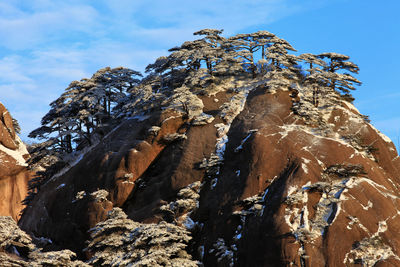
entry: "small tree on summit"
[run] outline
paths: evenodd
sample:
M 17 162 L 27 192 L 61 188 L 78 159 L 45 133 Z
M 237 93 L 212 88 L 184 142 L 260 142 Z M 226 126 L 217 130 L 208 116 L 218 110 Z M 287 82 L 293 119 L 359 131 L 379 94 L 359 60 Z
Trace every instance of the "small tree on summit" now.
M 315 107 L 319 107 L 320 97 L 323 95 L 330 89 L 328 86 L 330 81 L 327 75 L 326 76 L 327 73 L 323 71 L 319 68 L 313 68 L 313 70 L 311 74 L 307 75 L 304 81 L 304 85 L 312 88 L 312 92 L 313 94 L 312 99 L 312 103 Z
M 224 37 L 220 36 L 224 30 L 210 29 L 204 29 L 193 33 L 193 35 L 205 36 L 203 42 L 202 50 L 200 53 L 202 58 L 205 62 L 210 75 L 214 74 L 213 73 L 213 65 L 217 64 L 218 59 L 223 53 L 221 46 L 225 39 Z
M 111 116 L 112 107 L 116 105 L 126 94 L 127 90 L 137 84 L 140 80 L 135 77 L 140 77 L 142 76 L 139 72 L 129 69 L 121 67 L 113 68 L 107 67 L 97 71 L 91 78 L 96 85 L 96 86 L 92 92 L 98 102 L 102 100 L 103 104 L 102 111 L 109 119 Z
M 267 80 L 267 86 L 271 89 L 278 89 L 284 87 L 288 88 L 300 80 L 300 69 L 297 62 L 298 60 L 297 56 L 288 53 L 288 51 L 296 51 L 286 40 L 276 37 L 270 39 L 271 44 L 268 46 L 266 55 L 265 56 L 266 60 L 268 63 L 268 70 L 264 76 Z
M 309 65 L 309 69 L 306 70 L 311 74 L 315 72 L 315 68 L 318 66 L 325 67 L 326 65 L 326 63 L 316 55 L 308 53 L 306 53 L 299 55 L 298 58 L 299 59 Z
M 329 87 L 334 91 L 335 90 L 345 93 L 345 96 L 350 96 L 349 94 L 350 90 L 355 90 L 354 85 L 361 85 L 361 82 L 354 77 L 348 73 L 341 73 L 337 71 L 347 71 L 358 74 L 359 68 L 354 62 L 348 61 L 350 58 L 349 56 L 336 53 L 322 53 L 317 56 L 318 58 L 327 60 L 327 64 L 324 68 L 324 71 L 328 72 L 327 76 L 330 81 Z
M 247 34 L 238 34 L 228 39 L 228 42 L 232 50 L 236 51 L 237 56 L 243 60 L 243 64 L 252 74 L 255 78 L 257 71 L 257 65 L 255 61 L 255 53 L 261 49 L 261 68 L 260 72 L 263 72 L 265 56 L 267 47 L 270 46 L 270 41 L 275 35 L 267 31 L 258 31 L 258 32 Z
M 83 79 L 79 81 L 72 81 L 61 96 L 50 104 L 51 108 L 49 112 L 43 117 L 41 122 L 42 126 L 32 131 L 29 135 L 30 138 L 47 139 L 46 145 L 50 145 L 52 149 L 61 153 L 71 153 L 77 146 L 83 142 L 90 145 L 93 132 L 104 125 L 104 123 L 110 120 L 113 115 L 112 110 L 126 95 L 128 89 L 136 85 L 140 81 L 137 77 L 142 75 L 135 71 L 121 67 L 112 69 L 108 67 L 98 71 L 89 79 Z
M 267 49 L 268 53 L 266 55 L 266 60 L 270 60 L 270 64 L 272 68 L 281 69 L 286 67 L 287 68 L 297 65 L 297 62 L 298 58 L 294 55 L 289 54 L 288 51 L 292 51 L 296 52 L 297 50 L 293 48 L 290 44 L 290 43 L 283 39 L 275 36 L 275 37 L 270 40 L 271 44 Z
M 322 70 L 317 66 L 324 67 L 326 66 L 326 62 L 319 58 L 315 55 L 307 53 L 298 56 L 298 60 L 299 59 L 307 64 L 309 68 L 307 70 L 309 74 L 305 76 L 304 84 L 312 88 L 313 95 L 312 102 L 315 107 L 318 107 L 319 103 L 319 98 L 322 91 L 326 91 L 323 88 L 328 84 L 329 80 L 325 76 Z

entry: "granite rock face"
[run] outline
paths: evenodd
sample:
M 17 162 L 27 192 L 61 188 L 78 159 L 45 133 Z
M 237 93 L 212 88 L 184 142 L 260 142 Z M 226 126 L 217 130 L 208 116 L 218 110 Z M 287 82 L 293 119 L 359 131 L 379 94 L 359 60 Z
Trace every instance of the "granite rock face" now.
M 395 265 L 400 264 L 399 257 L 400 187 L 400 161 L 393 143 L 364 120 L 352 105 L 341 100 L 332 105 L 328 101 L 324 108 L 301 106 L 296 108 L 296 104 L 306 104 L 303 99 L 292 99 L 287 91 L 278 91 L 272 94 L 265 94 L 261 88 L 249 94 L 244 110 L 236 117 L 228 133 L 228 141 L 224 156 L 224 163 L 217 177 L 216 185 L 207 190 L 202 190 L 197 220 L 202 221 L 205 225 L 200 235 L 204 238 L 205 254 L 204 263 L 211 266 L 219 261 L 223 267 L 227 260 L 225 256 L 221 257 L 215 247 L 223 241 L 226 251 L 232 251 L 231 264 L 241 266 L 282 266 L 286 265 L 303 266 L 337 266 L 357 264 L 368 266 L 387 261 Z M 300 115 L 305 109 L 307 116 Z
M 212 94 L 196 94 L 196 114 L 191 117 L 177 109 L 165 109 L 151 113 L 147 117 L 127 119 L 90 150 L 43 185 L 24 213 L 18 225 L 28 233 L 52 240 L 51 249 L 70 249 L 90 264 L 106 261 L 104 251 L 120 255 L 121 262 L 129 257 L 149 255 L 149 239 L 143 238 L 158 224 L 161 232 L 171 224 L 169 233 L 185 233 L 178 239 L 186 245 L 175 247 L 178 254 L 190 264 L 196 261 L 207 266 L 341 266 L 346 265 L 383 266 L 400 264 L 400 159 L 392 142 L 366 121 L 353 105 L 333 93 L 321 99 L 319 107 L 312 105 L 307 91 L 289 89 L 269 90 L 261 82 L 229 80 L 214 89 Z M 121 237 L 112 236 L 113 244 L 107 244 L 107 226 L 120 231 Z M 116 207 L 126 214 L 112 218 L 109 214 L 116 213 Z M 134 231 L 146 246 L 130 238 Z M 143 251 L 131 249 L 127 244 L 133 244 Z M 105 235 L 95 234 L 104 231 Z M 125 219 L 126 223 L 118 227 Z
M 33 174 L 27 170 L 26 160 L 29 158 L 29 154 L 25 146 L 16 133 L 13 124 L 12 118 L 6 108 L 0 102 L 0 215 L 11 216 L 15 221 L 20 217 L 20 213 L 23 208 L 22 201 L 27 196 L 27 188 L 29 179 L 31 179 Z

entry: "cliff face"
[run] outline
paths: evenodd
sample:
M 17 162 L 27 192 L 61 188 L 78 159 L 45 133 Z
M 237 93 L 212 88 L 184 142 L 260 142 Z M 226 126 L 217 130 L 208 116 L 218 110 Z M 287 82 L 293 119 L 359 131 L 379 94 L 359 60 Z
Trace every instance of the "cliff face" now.
M 204 191 L 201 198 L 198 220 L 205 223 L 202 233 L 206 253 L 204 263 L 211 265 L 219 261 L 232 262 L 240 266 L 290 265 L 301 266 L 339 266 L 346 264 L 363 263 L 368 267 L 380 261 L 399 265 L 399 215 L 399 186 L 400 162 L 394 146 L 388 139 L 363 120 L 352 105 L 344 101 L 316 108 L 303 102 L 307 95 L 294 100 L 294 114 L 291 110 L 292 102 L 288 92 L 280 91 L 266 95 L 261 87 L 249 95 L 244 109 L 236 118 L 229 130 L 224 162 L 214 187 Z M 225 244 L 224 250 L 231 252 L 232 257 L 218 252 L 221 243 Z
M 238 82 L 229 80 L 208 95 L 192 95 L 189 103 L 201 103 L 185 114 L 178 109 L 167 109 L 144 116 L 128 119 L 112 131 L 99 143 L 42 186 L 20 220 L 19 227 L 38 238 L 44 237 L 52 240 L 46 245 L 53 248 L 69 248 L 82 257 L 91 258 L 96 251 L 87 250 L 84 256 L 85 241 L 90 239 L 89 230 L 108 218 L 108 212 L 119 206 L 132 221 L 163 225 L 167 222 L 190 231 L 192 239 L 187 249 L 193 259 L 203 262 L 205 266 L 280 266 L 284 265 L 305 266 L 337 266 L 362 263 L 371 267 L 374 263 L 400 265 L 400 159 L 392 142 L 369 124 L 353 106 L 333 93 L 325 96 L 318 108 L 311 104 L 310 95 L 294 90 L 269 90 L 258 82 Z
M 0 103 L 0 215 L 10 216 L 17 221 L 20 216 L 19 214 L 23 207 L 21 201 L 26 197 L 28 181 L 31 177 L 31 175 L 26 169 L 26 159 L 30 157 L 25 146 L 16 134 L 13 124 L 12 118 L 6 108 Z

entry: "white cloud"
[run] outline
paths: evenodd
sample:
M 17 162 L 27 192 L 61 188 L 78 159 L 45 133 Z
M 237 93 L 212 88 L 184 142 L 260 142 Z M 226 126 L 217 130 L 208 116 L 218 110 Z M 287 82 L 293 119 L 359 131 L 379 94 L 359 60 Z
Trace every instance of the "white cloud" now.
M 20 60 L 20 57 L 14 56 L 9 56 L 1 59 L 0 60 L 0 80 L 3 84 L 4 82 L 19 83 L 30 83 L 34 82 L 34 80 L 28 77 L 26 74 L 19 71 L 20 66 L 18 61 Z
M 11 13 L 6 16 L 0 16 L 0 36 L 7 36 L 1 40 L 0 47 L 4 47 L 10 50 L 32 49 L 38 46 L 46 46 L 50 44 L 64 39 L 72 33 L 89 34 L 96 33 L 95 29 L 99 18 L 97 12 L 92 6 L 82 5 L 75 6 L 71 5 L 60 4 L 49 9 L 51 10 L 35 10 L 31 13 L 15 6 L 11 8 L 8 4 L 7 10 Z

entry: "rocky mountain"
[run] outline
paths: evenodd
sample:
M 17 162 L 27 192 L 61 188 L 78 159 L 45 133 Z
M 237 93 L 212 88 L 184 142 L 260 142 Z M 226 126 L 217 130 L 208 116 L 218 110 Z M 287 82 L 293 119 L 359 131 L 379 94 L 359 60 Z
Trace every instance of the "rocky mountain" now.
M 287 43 L 264 31 L 253 36 L 261 36 L 280 46 L 268 46 L 271 64 L 264 60 L 258 65 L 250 65 L 248 72 L 232 75 L 217 74 L 215 69 L 198 80 L 196 75 L 203 69 L 182 70 L 186 78 L 177 80 L 177 65 L 173 65 L 170 74 L 146 77 L 133 91 L 119 111 L 115 126 L 110 127 L 83 149 L 75 151 L 75 156 L 42 180 L 36 187 L 18 224 L 22 231 L 4 217 L 0 224 L 5 233 L 0 248 L 0 255 L 6 263 L 12 262 L 15 266 L 44 265 L 43 259 L 53 258 L 46 266 L 92 265 L 103 266 L 400 266 L 400 159 L 392 142 L 370 124 L 368 119 L 351 104 L 351 95 L 338 92 L 337 88 L 350 87 L 351 76 L 317 69 L 302 72 L 290 63 L 294 58 L 282 52 L 282 47 L 290 48 Z M 310 64 L 325 64 L 317 58 L 331 57 L 331 70 L 340 65 L 355 70 L 356 66 L 344 55 L 325 53 L 317 57 L 307 54 L 301 56 Z M 229 58 L 217 64 L 234 65 Z M 229 41 L 247 40 L 248 36 L 240 36 Z M 161 58 L 151 68 L 155 67 L 169 59 Z M 181 48 L 191 46 L 186 42 Z M 318 85 L 313 79 L 323 81 Z M 202 51 L 197 45 L 195 51 Z
M 0 215 L 9 216 L 16 220 L 20 217 L 20 213 L 23 208 L 22 201 L 26 196 L 28 189 L 28 180 L 34 175 L 26 169 L 27 165 L 26 161 L 29 157 L 29 154 L 25 146 L 18 136 L 17 136 L 12 117 L 2 103 L 0 103 Z
M 212 95 L 192 96 L 204 105 L 192 119 L 176 111 L 166 110 L 143 117 L 126 120 L 76 162 L 45 183 L 20 220 L 20 227 L 38 238 L 50 238 L 52 248 L 68 248 L 80 254 L 89 238 L 88 230 L 105 221 L 108 213 L 115 207 L 122 208 L 131 220 L 142 223 L 173 223 L 192 232 L 192 241 L 189 252 L 206 266 L 250 266 L 279 265 L 312 266 L 354 264 L 362 262 L 370 266 L 377 262 L 399 264 L 399 217 L 399 186 L 400 161 L 393 143 L 364 119 L 353 105 L 332 95 L 318 108 L 307 102 L 307 95 L 290 90 L 268 90 L 264 85 L 247 84 L 243 86 L 227 83 Z

